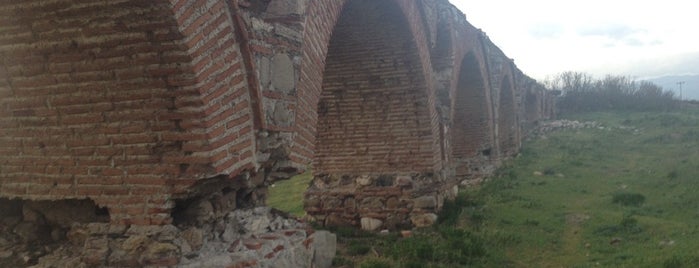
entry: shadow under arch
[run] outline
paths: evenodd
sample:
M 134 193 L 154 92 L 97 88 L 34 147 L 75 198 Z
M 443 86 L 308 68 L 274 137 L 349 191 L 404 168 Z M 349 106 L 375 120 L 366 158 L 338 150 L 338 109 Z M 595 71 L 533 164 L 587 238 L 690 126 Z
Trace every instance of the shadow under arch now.
M 435 220 L 437 215 L 432 213 L 440 208 L 444 198 L 438 197 L 444 190 L 435 173 L 435 153 L 432 120 L 429 104 L 428 79 L 425 74 L 420 52 L 407 18 L 397 1 L 349 0 L 345 4 L 333 29 L 328 46 L 317 108 L 317 122 L 313 161 L 314 179 L 305 195 L 304 208 L 310 217 L 324 225 L 341 226 L 356 226 L 393 229 Z M 418 199 L 427 202 L 415 204 Z
M 400 8 L 392 1 L 351 0 L 346 3 L 332 34 L 327 53 L 321 93 L 317 111 L 318 117 L 315 153 L 313 164 L 316 173 L 349 173 L 424 172 L 432 170 L 433 154 L 431 144 L 431 128 L 425 80 L 418 52 L 407 22 Z
M 488 173 L 492 168 L 491 159 L 493 155 L 493 132 L 491 108 L 486 81 L 481 64 L 473 52 L 469 52 L 464 57 L 461 62 L 456 89 L 453 100 L 452 131 L 451 135 L 452 145 L 452 159 L 455 170 L 455 174 L 459 179 L 470 178 Z

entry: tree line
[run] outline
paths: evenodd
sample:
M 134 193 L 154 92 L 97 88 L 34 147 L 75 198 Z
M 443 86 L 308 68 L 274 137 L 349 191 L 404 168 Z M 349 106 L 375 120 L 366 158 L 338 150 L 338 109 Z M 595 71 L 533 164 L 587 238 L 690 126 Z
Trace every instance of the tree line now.
M 567 113 L 614 110 L 653 111 L 666 111 L 676 109 L 679 105 L 679 100 L 675 98 L 674 92 L 666 90 L 650 81 L 637 81 L 627 76 L 608 75 L 601 79 L 597 79 L 587 73 L 569 71 L 558 74 L 545 82 L 547 88 L 560 92 L 560 96 L 557 102 L 559 113 Z

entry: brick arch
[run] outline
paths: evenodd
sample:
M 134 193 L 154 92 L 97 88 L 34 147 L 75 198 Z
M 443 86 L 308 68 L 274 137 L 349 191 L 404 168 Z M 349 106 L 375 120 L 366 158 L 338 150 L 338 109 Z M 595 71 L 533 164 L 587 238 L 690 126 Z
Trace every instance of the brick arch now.
M 492 117 L 487 84 L 483 71 L 483 65 L 474 52 L 469 52 L 463 58 L 460 64 L 456 89 L 453 99 L 452 111 L 453 125 L 451 140 L 452 144 L 452 155 L 455 166 L 455 176 L 460 177 L 465 177 L 482 173 L 486 162 L 489 162 L 493 153 L 493 140 Z
M 300 85 L 299 100 L 311 105 L 304 120 L 297 120 L 297 124 L 311 129 L 300 130 L 298 144 L 306 144 L 294 156 L 313 160 L 314 180 L 305 195 L 304 208 L 310 217 L 327 225 L 357 225 L 368 218 L 382 222 L 384 227 L 393 228 L 433 218 L 431 213 L 439 209 L 449 191 L 438 170 L 445 166 L 440 157 L 437 121 L 429 50 L 418 5 L 415 1 L 393 0 L 389 1 L 349 0 L 343 5 L 322 1 L 328 5 L 310 6 L 310 10 L 325 10 L 324 19 L 314 19 L 311 11 L 305 27 L 321 32 L 320 36 L 313 34 L 306 49 Z M 420 200 L 434 200 L 423 206 L 409 205 Z M 336 13 L 327 8 L 342 8 Z M 412 187 L 410 191 L 404 191 L 403 187 Z M 368 194 L 379 191 L 385 194 Z
M 311 163 L 315 153 L 318 118 L 323 120 L 320 145 L 328 145 L 327 155 L 318 154 L 325 164 L 338 151 L 327 141 L 335 135 L 329 130 L 338 121 L 346 131 L 338 132 L 340 152 L 355 149 L 347 159 L 361 167 L 357 176 L 329 176 L 314 180 L 314 184 L 334 190 L 350 184 L 352 192 L 343 188 L 308 202 L 317 214 L 346 209 L 346 215 L 377 218 L 390 227 L 408 221 L 426 224 L 434 220 L 444 198 L 453 193 L 455 186 L 445 165 L 450 146 L 451 111 L 462 53 L 474 50 L 491 87 L 487 91 L 492 116 L 516 114 L 512 122 L 500 124 L 502 133 L 513 129 L 515 143 L 519 143 L 518 119 L 524 117 L 519 95 L 509 104 L 498 105 L 498 98 L 513 93 L 499 87 L 505 73 L 515 86 L 514 65 L 487 37 L 467 22 L 464 16 L 445 0 L 433 1 L 397 0 L 347 0 L 199 1 L 183 0 L 125 1 L 28 0 L 0 3 L 1 27 L 0 69 L 0 197 L 28 199 L 93 199 L 99 206 L 108 207 L 112 222 L 126 224 L 164 224 L 171 221 L 170 211 L 194 202 L 212 190 L 252 200 L 255 192 L 264 197 L 265 187 L 271 180 L 284 177 Z M 364 41 L 351 48 L 337 36 L 355 36 Z M 367 118 L 366 125 L 344 124 L 344 118 Z M 545 112 L 552 116 L 552 96 L 544 95 Z M 333 108 L 340 112 L 336 121 L 328 116 Z M 354 17 L 344 26 L 340 15 Z M 330 222 L 336 214 L 318 216 Z M 351 148 L 358 140 L 365 148 Z M 350 102 L 357 95 L 362 101 Z
M 370 3 L 374 1 L 362 0 L 341 1 L 310 1 L 306 9 L 306 18 L 304 29 L 302 55 L 298 87 L 295 126 L 294 146 L 290 153 L 290 159 L 302 169 L 311 163 L 315 153 L 318 112 L 318 104 L 321 94 L 325 68 L 330 40 L 342 12 L 347 3 L 353 2 Z M 415 74 L 431 80 L 430 57 L 426 39 L 417 4 L 413 1 L 403 0 L 391 0 L 389 1 L 381 1 L 380 5 L 389 6 L 391 10 L 395 10 L 396 17 L 404 19 L 404 24 L 394 26 L 411 34 L 411 39 L 404 42 L 404 44 L 417 46 L 418 59 L 415 63 L 421 66 L 421 72 L 417 72 L 418 68 L 415 68 Z M 436 113 L 434 105 L 435 100 L 432 91 L 432 86 L 428 83 L 424 88 L 427 99 L 427 104 L 430 115 Z M 434 155 L 431 161 L 434 168 L 439 168 L 441 164 L 439 160 L 438 139 L 433 139 L 432 150 Z M 431 123 L 433 136 L 437 129 L 437 121 L 435 116 Z M 360 14 L 358 20 L 364 19 Z M 383 25 L 382 21 L 376 25 Z
M 498 103 L 498 110 L 497 131 L 500 157 L 508 157 L 514 154 L 517 150 L 518 138 L 518 124 L 516 116 L 517 110 L 516 105 L 514 81 L 511 72 L 507 72 L 503 76 L 500 85 Z
M 527 90 L 525 101 L 525 112 L 526 120 L 527 124 L 535 124 L 538 120 L 542 118 L 543 91 L 533 85 Z
M 431 47 L 430 51 L 432 66 L 435 71 L 439 71 L 450 66 L 454 62 L 452 56 L 454 52 L 454 47 L 453 36 L 454 32 L 452 22 L 445 17 L 441 17 L 436 24 L 436 31 L 434 43 Z
M 289 158 L 303 169 L 310 164 L 314 155 L 317 117 L 317 106 L 321 89 L 328 47 L 333 29 L 339 17 L 345 2 L 346 1 L 313 1 L 309 2 L 306 13 L 305 28 L 303 38 L 302 62 L 300 68 L 300 76 L 298 86 L 295 125 L 294 147 Z
M 314 167 L 318 173 L 376 173 L 401 172 L 426 172 L 432 170 L 431 125 L 426 92 L 426 83 L 417 49 L 400 8 L 390 1 L 351 0 L 346 4 L 333 32 L 329 45 L 318 109 L 317 137 Z

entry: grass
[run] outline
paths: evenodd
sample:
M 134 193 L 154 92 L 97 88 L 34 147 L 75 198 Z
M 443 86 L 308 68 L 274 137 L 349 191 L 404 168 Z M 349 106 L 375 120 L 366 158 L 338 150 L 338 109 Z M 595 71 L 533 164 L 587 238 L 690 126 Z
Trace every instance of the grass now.
M 340 231 L 337 267 L 699 267 L 699 180 L 699 110 L 686 110 L 680 112 L 658 113 L 629 112 L 621 113 L 592 113 L 572 115 L 569 119 L 596 121 L 605 125 L 604 129 L 563 130 L 525 143 L 518 157 L 504 165 L 480 187 L 463 190 L 458 199 L 446 205 L 436 226 L 418 230 L 409 238 L 402 238 L 396 234 L 382 235 L 359 232 Z
M 634 206 L 638 207 L 642 205 L 645 201 L 645 196 L 641 194 L 635 193 L 626 193 L 621 192 L 617 193 L 614 193 L 612 198 L 612 202 L 620 204 L 626 206 Z
M 267 202 L 268 205 L 296 216 L 301 217 L 306 214 L 303 208 L 303 194 L 308 187 L 312 179 L 312 175 L 310 171 L 305 172 L 305 173 L 295 176 L 288 180 L 278 181 L 271 187 L 269 189 L 269 196 Z

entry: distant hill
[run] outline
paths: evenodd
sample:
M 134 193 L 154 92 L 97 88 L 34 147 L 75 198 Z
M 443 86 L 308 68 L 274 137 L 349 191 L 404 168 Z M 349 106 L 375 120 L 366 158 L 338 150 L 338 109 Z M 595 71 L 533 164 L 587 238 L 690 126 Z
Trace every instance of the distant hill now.
M 679 98 L 679 86 L 677 83 L 681 81 L 685 82 L 682 86 L 682 96 L 684 100 L 690 99 L 699 100 L 699 75 L 683 75 L 679 76 L 664 76 L 656 78 L 646 80 L 650 81 L 662 87 L 666 90 L 670 90 L 674 92 Z

